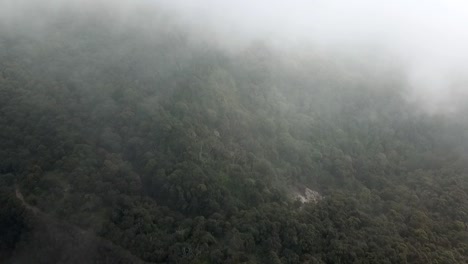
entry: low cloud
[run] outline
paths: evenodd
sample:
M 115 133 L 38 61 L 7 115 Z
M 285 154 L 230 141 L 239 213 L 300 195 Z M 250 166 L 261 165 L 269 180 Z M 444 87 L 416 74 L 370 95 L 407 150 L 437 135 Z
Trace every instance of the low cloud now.
M 461 0 L 394 1 L 372 0 L 356 0 L 352 1 L 338 0 L 299 0 L 281 1 L 277 0 L 231 1 L 199 0 L 119 0 L 115 1 L 103 0 L 92 1 L 88 0 L 52 0 L 48 1 L 26 0 L 4 0 L 0 5 L 0 26 L 9 28 L 21 22 L 27 27 L 33 16 L 45 16 L 37 10 L 46 9 L 49 15 L 59 14 L 63 8 L 73 8 L 86 14 L 96 9 L 105 10 L 118 21 L 123 23 L 142 10 L 150 11 L 163 9 L 173 15 L 178 22 L 195 35 L 200 35 L 227 48 L 237 48 L 256 40 L 261 40 L 281 49 L 305 49 L 309 48 L 328 52 L 360 54 L 364 56 L 361 60 L 372 60 L 374 54 L 386 56 L 399 63 L 406 73 L 411 90 L 407 95 L 409 100 L 420 103 L 425 109 L 432 112 L 443 111 L 452 111 L 465 102 L 467 91 L 465 77 L 468 73 L 468 7 L 468 3 Z M 31 30 L 38 29 L 39 25 L 30 24 Z M 155 12 L 154 17 L 161 13 Z

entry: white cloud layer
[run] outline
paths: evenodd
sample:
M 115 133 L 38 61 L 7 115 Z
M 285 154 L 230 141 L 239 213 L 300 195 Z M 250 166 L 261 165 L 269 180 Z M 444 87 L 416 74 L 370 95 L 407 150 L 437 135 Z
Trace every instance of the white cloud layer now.
M 27 23 L 27 19 L 22 11 L 33 8 L 38 5 L 49 5 L 59 12 L 59 7 L 72 5 L 76 8 L 112 7 L 116 13 L 124 18 L 133 13 L 136 7 L 154 5 L 163 7 L 179 15 L 179 19 L 190 25 L 191 29 L 215 32 L 211 37 L 227 46 L 247 42 L 251 40 L 264 39 L 280 47 L 305 46 L 307 42 L 319 47 L 337 51 L 353 52 L 378 47 L 376 50 L 387 52 L 403 63 L 411 84 L 414 88 L 409 96 L 411 100 L 418 101 L 428 109 L 433 111 L 441 109 L 448 110 L 457 103 L 462 104 L 467 97 L 468 69 L 468 1 L 460 0 L 330 0 L 171 0 L 51 0 L 47 1 L 31 0 L 3 0 L 0 4 L 0 23 L 7 24 L 14 17 L 22 19 Z
M 227 39 L 235 37 L 246 40 L 260 38 L 267 38 L 271 41 L 281 45 L 304 42 L 310 42 L 323 47 L 332 47 L 337 50 L 357 49 L 377 46 L 397 56 L 399 60 L 404 62 L 411 84 L 414 88 L 409 98 L 422 103 L 425 108 L 432 111 L 443 109 L 450 110 L 456 102 L 455 97 L 466 96 L 466 89 L 459 79 L 468 75 L 468 2 L 460 0 L 394 0 L 390 1 L 374 0 L 283 0 L 252 0 L 223 1 L 209 0 L 163 0 L 158 1 L 182 14 L 189 23 L 204 27 L 211 27 Z

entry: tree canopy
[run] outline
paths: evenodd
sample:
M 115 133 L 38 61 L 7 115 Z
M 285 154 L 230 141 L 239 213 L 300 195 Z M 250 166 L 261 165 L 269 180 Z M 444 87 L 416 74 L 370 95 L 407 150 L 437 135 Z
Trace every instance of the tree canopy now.
M 53 18 L 39 36 L 22 29 L 0 31 L 0 234 L 0 261 L 25 264 L 32 255 L 21 255 L 30 248 L 42 263 L 67 263 L 56 255 L 63 247 L 38 247 L 38 241 L 53 241 L 58 237 L 70 245 L 93 240 L 99 253 L 95 263 L 132 263 L 138 260 L 153 263 L 468 263 L 468 123 L 460 119 L 422 113 L 402 96 L 406 81 L 398 72 L 346 68 L 339 59 L 283 54 L 263 43 L 255 43 L 237 52 L 227 52 L 215 45 L 193 41 L 189 35 L 163 15 L 146 28 L 132 23 L 115 25 L 111 15 L 90 16 L 86 21 L 71 11 L 66 15 Z M 295 190 L 306 187 L 315 190 L 323 197 L 319 202 L 301 204 L 293 198 Z M 15 188 L 20 189 L 26 202 L 44 213 L 32 215 L 15 196 Z M 73 228 L 84 230 L 99 238 L 80 237 Z M 80 250 L 66 254 L 79 260 Z

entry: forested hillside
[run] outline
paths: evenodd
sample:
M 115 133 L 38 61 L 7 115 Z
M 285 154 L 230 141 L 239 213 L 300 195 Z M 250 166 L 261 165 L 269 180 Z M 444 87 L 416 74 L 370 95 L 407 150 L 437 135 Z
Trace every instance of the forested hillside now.
M 27 26 L 13 23 L 0 26 L 0 258 L 1 263 L 55 263 L 80 263 L 71 261 L 84 256 L 81 250 L 61 252 L 82 243 L 102 248 L 101 243 L 113 244 L 106 250 L 89 250 L 89 254 L 102 254 L 85 260 L 98 263 L 132 263 L 138 260 L 153 263 L 468 263 L 468 123 L 462 114 L 426 114 L 403 97 L 407 88 L 404 75 L 391 65 L 380 67 L 350 62 L 344 57 L 320 56 L 313 52 L 278 50 L 261 41 L 254 42 L 239 50 L 230 51 L 193 34 L 164 14 L 144 13 L 124 21 L 115 19 L 111 12 L 98 9 L 94 12 L 63 11 L 46 19 L 39 14 Z M 318 202 L 302 203 L 293 196 L 306 188 L 316 191 L 322 196 Z M 36 215 L 23 205 L 14 191 L 20 191 L 26 202 L 42 212 Z M 107 242 L 89 242 L 98 239 L 77 235 L 81 228 Z M 49 241 L 64 241 L 59 246 Z

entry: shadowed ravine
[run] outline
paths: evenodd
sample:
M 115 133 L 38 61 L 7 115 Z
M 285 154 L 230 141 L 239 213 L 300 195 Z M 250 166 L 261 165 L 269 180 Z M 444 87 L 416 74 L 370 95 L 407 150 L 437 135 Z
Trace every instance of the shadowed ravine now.
M 32 221 L 34 225 L 30 233 L 26 235 L 29 241 L 25 242 L 21 241 L 18 245 L 9 263 L 31 263 L 30 260 L 34 257 L 36 263 L 138 263 L 145 263 L 126 250 L 109 241 L 97 236 L 91 232 L 80 228 L 74 225 L 67 223 L 48 214 L 27 202 L 18 186 L 15 186 L 15 192 L 16 196 L 27 210 L 33 214 Z M 35 258 L 44 254 L 46 252 L 52 253 L 54 260 L 48 259 Z

